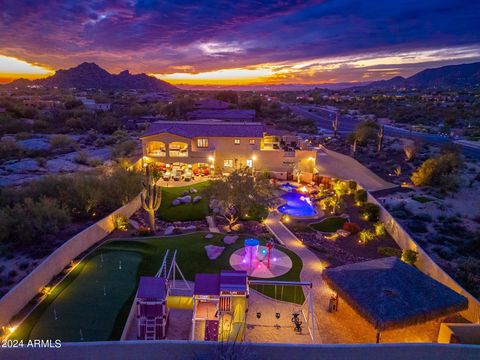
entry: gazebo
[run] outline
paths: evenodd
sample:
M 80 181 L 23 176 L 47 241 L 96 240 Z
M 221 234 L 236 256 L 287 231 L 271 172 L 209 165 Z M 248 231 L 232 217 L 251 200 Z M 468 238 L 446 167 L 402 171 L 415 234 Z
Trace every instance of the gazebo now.
M 396 257 L 390 257 L 341 266 L 324 270 L 322 275 L 327 284 L 341 297 L 364 318 L 373 325 L 377 332 L 377 344 L 380 339 L 380 332 L 387 329 L 401 328 L 406 326 L 418 324 L 464 310 L 468 307 L 468 299 L 423 273 L 414 267 L 405 263 Z

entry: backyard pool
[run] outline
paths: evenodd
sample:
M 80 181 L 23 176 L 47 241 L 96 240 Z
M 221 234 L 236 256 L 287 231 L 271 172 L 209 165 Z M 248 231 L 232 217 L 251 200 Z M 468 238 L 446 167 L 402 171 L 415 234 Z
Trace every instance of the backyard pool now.
M 295 192 L 288 192 L 280 197 L 287 203 L 278 207 L 278 211 L 285 214 L 295 217 L 311 217 L 317 215 L 317 212 L 309 197 L 303 194 Z

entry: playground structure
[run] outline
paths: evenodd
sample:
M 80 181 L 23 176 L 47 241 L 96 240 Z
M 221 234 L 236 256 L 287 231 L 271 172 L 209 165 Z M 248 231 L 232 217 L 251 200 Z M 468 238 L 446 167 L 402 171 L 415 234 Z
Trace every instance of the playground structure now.
M 286 281 L 264 280 L 248 280 L 249 287 L 269 287 L 273 286 L 275 300 L 271 310 L 274 314 L 277 321 L 281 318 L 290 318 L 292 326 L 291 327 L 296 334 L 300 334 L 303 332 L 303 328 L 306 327 L 311 343 L 318 343 L 315 319 L 313 308 L 312 286 L 312 282 L 296 282 Z M 306 298 L 302 305 L 296 304 L 296 299 L 293 301 L 291 309 L 288 314 L 282 313 L 277 310 L 276 303 L 286 304 L 290 301 L 283 301 L 284 295 L 284 288 L 289 287 L 299 288 Z M 266 316 L 252 307 L 253 312 L 255 312 L 256 317 L 259 321 Z M 269 324 L 274 328 L 279 328 L 278 324 Z
M 199 340 L 229 342 L 234 342 L 243 341 L 245 330 L 245 323 L 247 307 L 247 299 L 249 291 L 246 272 L 242 271 L 231 271 L 225 270 L 217 274 L 196 274 L 194 294 L 194 307 L 192 323 L 191 340 Z
M 157 340 L 165 338 L 168 324 L 169 310 L 173 308 L 178 309 L 192 309 L 193 305 L 193 300 L 191 296 L 181 296 L 174 293 L 191 289 L 176 261 L 177 250 L 172 253 L 167 249 L 160 269 L 155 277 L 141 277 L 134 304 L 136 305 L 137 317 L 137 338 L 145 340 Z M 177 273 L 181 276 L 183 287 L 179 286 L 179 282 L 176 279 Z

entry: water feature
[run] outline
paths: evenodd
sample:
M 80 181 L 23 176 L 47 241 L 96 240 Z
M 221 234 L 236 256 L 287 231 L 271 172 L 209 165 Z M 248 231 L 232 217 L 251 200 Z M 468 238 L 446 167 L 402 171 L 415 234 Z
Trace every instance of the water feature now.
M 307 195 L 295 192 L 289 192 L 281 196 L 282 199 L 286 201 L 286 204 L 279 206 L 277 210 L 283 214 L 289 215 L 295 217 L 308 217 L 312 216 L 317 215 L 317 212 L 309 197 Z

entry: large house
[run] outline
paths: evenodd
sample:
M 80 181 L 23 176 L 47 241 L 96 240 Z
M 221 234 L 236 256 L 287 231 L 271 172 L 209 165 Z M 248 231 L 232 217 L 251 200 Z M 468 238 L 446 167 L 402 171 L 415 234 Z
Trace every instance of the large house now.
M 291 142 L 291 135 L 286 142 L 281 135 L 269 135 L 266 131 L 264 124 L 256 122 L 222 122 L 212 120 L 208 121 L 164 121 L 152 123 L 147 131 L 141 137 L 143 152 L 142 163 L 154 163 L 164 166 L 186 167 L 194 169 L 202 169 L 206 168 L 218 174 L 231 172 L 242 167 L 250 167 L 254 171 L 268 171 L 277 178 L 285 178 L 295 172 L 313 173 L 315 167 L 316 151 L 299 139 L 295 142 Z

